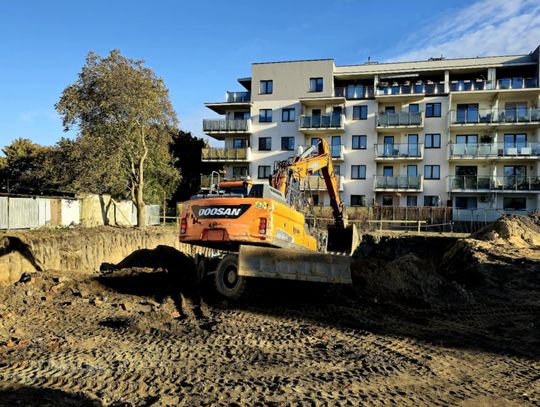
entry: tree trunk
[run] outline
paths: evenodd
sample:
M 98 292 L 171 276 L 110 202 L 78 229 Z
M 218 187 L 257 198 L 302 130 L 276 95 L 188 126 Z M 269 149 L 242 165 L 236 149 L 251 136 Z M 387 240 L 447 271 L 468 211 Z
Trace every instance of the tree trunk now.
M 135 204 L 137 211 L 137 227 L 143 229 L 146 227 L 146 210 L 144 201 L 143 196 L 143 189 L 139 182 L 139 184 L 136 189 Z

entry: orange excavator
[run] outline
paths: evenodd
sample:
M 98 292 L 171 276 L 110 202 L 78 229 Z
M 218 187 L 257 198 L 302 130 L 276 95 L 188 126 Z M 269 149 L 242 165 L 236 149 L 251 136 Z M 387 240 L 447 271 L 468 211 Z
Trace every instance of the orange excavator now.
M 349 254 L 357 242 L 356 229 L 351 226 L 347 227 L 344 215 L 344 206 L 339 195 L 339 184 L 333 168 L 329 145 L 322 138 L 316 147 L 312 145 L 304 151 L 300 149 L 294 158 L 276 162 L 273 173 L 267 182 L 256 183 L 247 180 L 235 181 L 222 181 L 216 176 L 217 183 L 208 191 L 199 193 L 186 202 L 180 221 L 180 242 L 216 249 L 217 255 L 212 257 L 195 256 L 200 279 L 212 278 L 216 291 L 226 298 L 238 298 L 244 290 L 249 278 L 271 278 L 345 284 L 351 283 Z M 300 184 L 318 172 L 323 179 L 329 194 L 334 220 L 334 224 L 324 231 L 307 221 L 303 209 L 309 201 Z

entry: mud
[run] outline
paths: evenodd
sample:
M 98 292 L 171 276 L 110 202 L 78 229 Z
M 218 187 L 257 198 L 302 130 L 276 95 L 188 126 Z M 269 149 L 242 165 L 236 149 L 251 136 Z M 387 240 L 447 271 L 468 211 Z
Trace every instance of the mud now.
M 538 247 L 526 236 L 538 224 L 534 220 L 519 233 L 525 243 L 515 244 L 512 236 L 499 239 L 485 232 L 465 240 L 416 241 L 405 238 L 365 237 L 355 256 L 355 286 L 351 289 L 331 288 L 323 291 L 319 285 L 266 282 L 259 282 L 241 302 L 229 303 L 199 290 L 190 258 L 170 247 L 141 250 L 93 275 L 50 270 L 24 274 L 16 284 L 0 289 L 0 405 L 220 405 L 407 405 L 518 406 L 540 404 L 540 296 Z M 512 228 L 520 220 L 504 219 Z M 497 223 L 491 227 L 501 231 L 504 225 Z M 471 277 L 471 270 L 479 270 L 476 277 Z

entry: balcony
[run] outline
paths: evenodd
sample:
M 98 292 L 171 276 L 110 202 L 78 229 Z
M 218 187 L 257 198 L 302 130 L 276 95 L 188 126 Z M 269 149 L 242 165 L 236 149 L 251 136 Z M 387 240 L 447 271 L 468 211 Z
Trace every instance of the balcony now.
M 377 98 L 387 96 L 392 96 L 394 97 L 403 96 L 434 95 L 443 94 L 445 93 L 445 82 L 427 83 L 420 82 L 413 84 L 405 84 L 383 85 L 380 82 L 376 90 L 376 94 Z
M 422 114 L 421 112 L 399 112 L 397 113 L 382 113 L 377 115 L 377 120 L 376 125 L 378 129 L 397 129 L 397 130 L 405 128 L 418 128 L 423 127 Z
M 487 192 L 491 191 L 498 192 L 540 192 L 540 177 L 512 176 L 493 177 L 491 176 L 449 176 L 449 187 L 451 192 Z
M 221 135 L 229 133 L 231 134 L 246 133 L 250 132 L 250 119 L 204 119 L 203 122 L 203 131 L 210 135 Z
M 348 86 L 334 87 L 334 95 L 337 97 L 344 97 L 348 100 L 369 99 L 374 97 L 374 87 L 365 85 L 350 85 Z
M 378 161 L 409 160 L 421 160 L 423 157 L 424 149 L 424 145 L 421 143 L 415 144 L 403 143 L 398 144 L 375 144 L 375 160 Z
M 203 148 L 201 151 L 201 161 L 206 162 L 220 162 L 224 163 L 233 162 L 249 162 L 251 159 L 251 147 L 241 148 L 216 148 L 212 147 L 210 148 Z
M 532 124 L 535 125 L 540 125 L 540 108 L 509 108 L 507 109 L 487 109 L 451 110 L 450 118 L 452 126 L 472 126 L 470 127 L 497 125 L 509 125 L 513 124 L 528 125 Z
M 500 158 L 515 159 L 538 159 L 540 156 L 540 143 L 482 143 L 478 144 L 460 143 L 450 143 L 449 148 L 450 159 L 456 160 L 465 159 L 496 159 Z
M 304 191 L 306 190 L 317 191 L 327 191 L 326 183 L 323 178 L 318 175 L 312 175 L 303 179 L 299 188 Z M 336 176 L 337 180 L 338 186 L 339 191 L 342 192 L 344 187 L 344 176 Z
M 300 131 L 306 134 L 311 134 L 324 132 L 329 133 L 338 133 L 344 131 L 344 125 L 345 119 L 343 114 L 328 114 L 326 115 L 317 115 L 313 116 L 307 115 L 301 115 L 299 123 L 299 131 Z
M 374 185 L 374 190 L 377 192 L 404 192 L 408 191 L 413 192 L 421 192 L 423 189 L 423 176 L 375 176 Z
M 229 92 L 229 90 L 226 94 L 226 102 L 229 103 L 249 103 L 251 100 L 251 92 Z

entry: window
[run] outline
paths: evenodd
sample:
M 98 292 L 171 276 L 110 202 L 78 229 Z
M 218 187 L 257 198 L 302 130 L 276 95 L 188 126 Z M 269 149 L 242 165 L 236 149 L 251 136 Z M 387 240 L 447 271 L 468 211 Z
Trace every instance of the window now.
M 527 207 L 526 202 L 526 198 L 522 197 L 506 197 L 504 198 L 503 199 L 503 209 L 506 210 L 526 210 Z
M 441 103 L 426 103 L 426 106 L 425 117 L 441 117 Z
M 258 166 L 258 178 L 261 179 L 267 179 L 271 174 L 271 166 L 267 165 L 262 165 L 264 166 Z
M 366 200 L 365 195 L 351 195 L 350 198 L 350 205 L 353 206 L 362 207 L 366 207 Z
M 477 207 L 477 198 L 475 197 L 456 197 L 455 200 L 455 207 L 459 209 L 476 209 Z
M 335 165 L 333 166 L 334 170 L 334 173 L 336 176 L 340 176 L 341 175 L 340 166 L 341 165 Z
M 405 198 L 407 198 L 406 206 L 409 207 L 416 207 L 417 205 L 417 196 L 415 195 L 409 195 Z
M 273 92 L 273 81 L 271 80 L 261 80 L 260 83 L 260 94 L 272 94 Z
M 367 147 L 367 136 L 365 135 L 353 135 L 352 138 L 352 149 L 366 149 Z
M 236 120 L 245 120 L 249 119 L 250 115 L 250 112 L 234 112 L 233 117 Z
M 237 178 L 244 177 L 248 175 L 248 167 L 239 167 L 235 166 L 232 168 L 233 178 Z
M 236 149 L 240 148 L 244 148 L 248 147 L 248 140 L 246 139 L 234 139 L 233 142 L 233 148 Z
M 425 165 L 424 168 L 424 178 L 427 179 L 440 179 L 440 165 Z
M 479 119 L 480 119 L 479 114 L 479 104 L 458 104 L 456 111 L 456 123 L 478 123 Z
M 322 92 L 323 90 L 323 78 L 310 78 L 310 92 Z
M 419 104 L 409 104 L 409 113 L 415 113 L 419 112 Z
M 270 109 L 260 109 L 259 112 L 259 122 L 262 123 L 267 123 L 272 122 L 272 110 Z
M 417 165 L 407 165 L 407 176 L 411 177 L 415 177 L 418 175 L 417 172 Z
M 315 194 L 312 195 L 313 205 L 319 205 L 319 195 Z
M 383 169 L 383 176 L 390 177 L 394 176 L 393 175 L 393 166 L 384 166 Z
M 439 197 L 437 196 L 433 196 L 428 195 L 424 196 L 424 206 L 438 206 L 439 201 Z
M 281 149 L 284 150 L 294 150 L 294 137 L 281 137 Z
M 282 110 L 282 122 L 293 122 L 296 120 L 295 109 L 293 108 L 285 108 L 283 109 Z
M 439 134 L 426 134 L 425 137 L 425 148 L 440 148 L 441 146 L 441 135 Z
M 392 206 L 393 204 L 393 197 L 391 196 L 383 196 L 382 199 L 382 205 L 385 206 Z
M 368 111 L 368 107 L 366 106 L 353 106 L 353 120 L 366 120 L 367 118 Z
M 258 147 L 259 151 L 270 151 L 271 149 L 271 137 L 260 137 L 259 140 L 259 145 Z
M 351 179 L 366 179 L 366 165 L 352 165 L 351 168 Z

